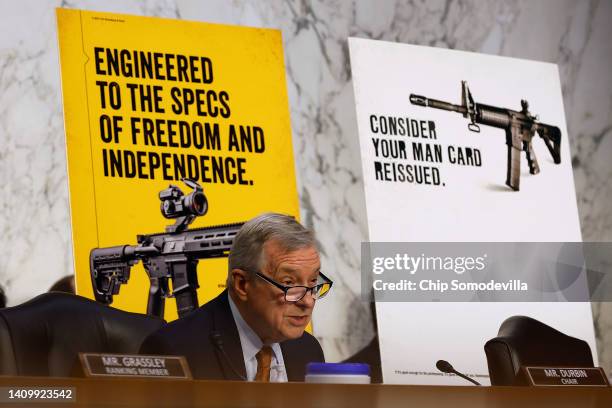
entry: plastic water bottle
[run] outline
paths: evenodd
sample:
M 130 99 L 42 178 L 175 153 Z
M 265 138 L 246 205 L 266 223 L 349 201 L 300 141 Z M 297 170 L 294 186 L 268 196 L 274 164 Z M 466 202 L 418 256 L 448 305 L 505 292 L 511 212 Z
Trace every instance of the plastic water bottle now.
M 364 384 L 370 384 L 370 368 L 368 364 L 358 363 L 308 363 L 306 369 L 305 383 L 309 383 Z

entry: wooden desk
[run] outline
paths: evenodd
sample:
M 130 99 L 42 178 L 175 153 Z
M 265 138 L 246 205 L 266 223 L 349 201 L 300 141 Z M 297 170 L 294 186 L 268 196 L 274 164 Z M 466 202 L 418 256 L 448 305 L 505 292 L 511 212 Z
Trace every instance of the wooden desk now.
M 612 388 L 567 388 L 551 387 L 523 388 L 519 387 L 429 386 L 310 384 L 295 383 L 275 384 L 211 381 L 190 381 L 123 379 L 85 379 L 63 378 L 0 377 L 0 387 L 76 387 L 76 403 L 46 403 L 38 402 L 9 404 L 13 406 L 60 407 L 110 407 L 114 406 L 129 407 L 282 407 L 290 408 L 313 407 L 383 407 L 387 408 L 400 407 L 506 407 L 510 408 L 545 407 L 563 408 L 591 407 L 612 408 Z

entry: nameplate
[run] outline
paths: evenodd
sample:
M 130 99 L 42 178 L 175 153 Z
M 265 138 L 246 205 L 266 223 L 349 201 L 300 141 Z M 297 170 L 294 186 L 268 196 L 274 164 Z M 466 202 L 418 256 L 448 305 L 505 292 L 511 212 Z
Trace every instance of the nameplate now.
M 139 355 L 84 353 L 78 353 L 85 376 L 90 377 L 138 377 L 155 378 L 178 379 L 192 379 L 188 365 L 184 357 L 180 356 L 159 356 Z
M 601 367 L 580 368 L 568 367 L 522 367 L 526 375 L 529 385 L 538 386 L 606 386 L 610 385 L 604 371 Z

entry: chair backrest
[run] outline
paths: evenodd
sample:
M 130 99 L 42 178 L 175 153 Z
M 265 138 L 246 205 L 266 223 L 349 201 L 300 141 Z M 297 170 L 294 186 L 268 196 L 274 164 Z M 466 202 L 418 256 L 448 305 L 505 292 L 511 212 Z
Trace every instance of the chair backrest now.
M 117 353 L 137 354 L 141 344 L 147 336 L 165 324 L 163 320 L 156 317 L 118 310 L 80 296 L 57 292 L 43 294 L 23 304 L 0 310 L 0 375 L 41 376 L 71 376 L 78 365 L 78 352 Z
M 585 341 L 568 336 L 547 325 L 532 318 L 524 316 L 514 316 L 505 320 L 499 329 L 498 336 L 488 341 L 484 347 L 487 359 L 491 385 L 525 385 L 526 381 L 521 370 L 521 366 L 580 367 L 593 367 L 593 360 L 590 347 Z

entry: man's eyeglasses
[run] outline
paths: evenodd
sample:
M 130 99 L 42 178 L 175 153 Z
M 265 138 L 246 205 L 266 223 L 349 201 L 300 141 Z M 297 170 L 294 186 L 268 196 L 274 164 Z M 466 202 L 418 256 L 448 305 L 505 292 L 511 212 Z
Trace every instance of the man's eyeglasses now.
M 333 282 L 322 273 L 319 271 L 319 279 L 324 281 L 312 287 L 302 286 L 285 286 L 267 277 L 259 272 L 255 272 L 255 275 L 272 285 L 283 291 L 285 296 L 285 301 L 290 302 L 299 302 L 309 291 L 315 300 L 322 298 L 328 294 L 333 284 Z

